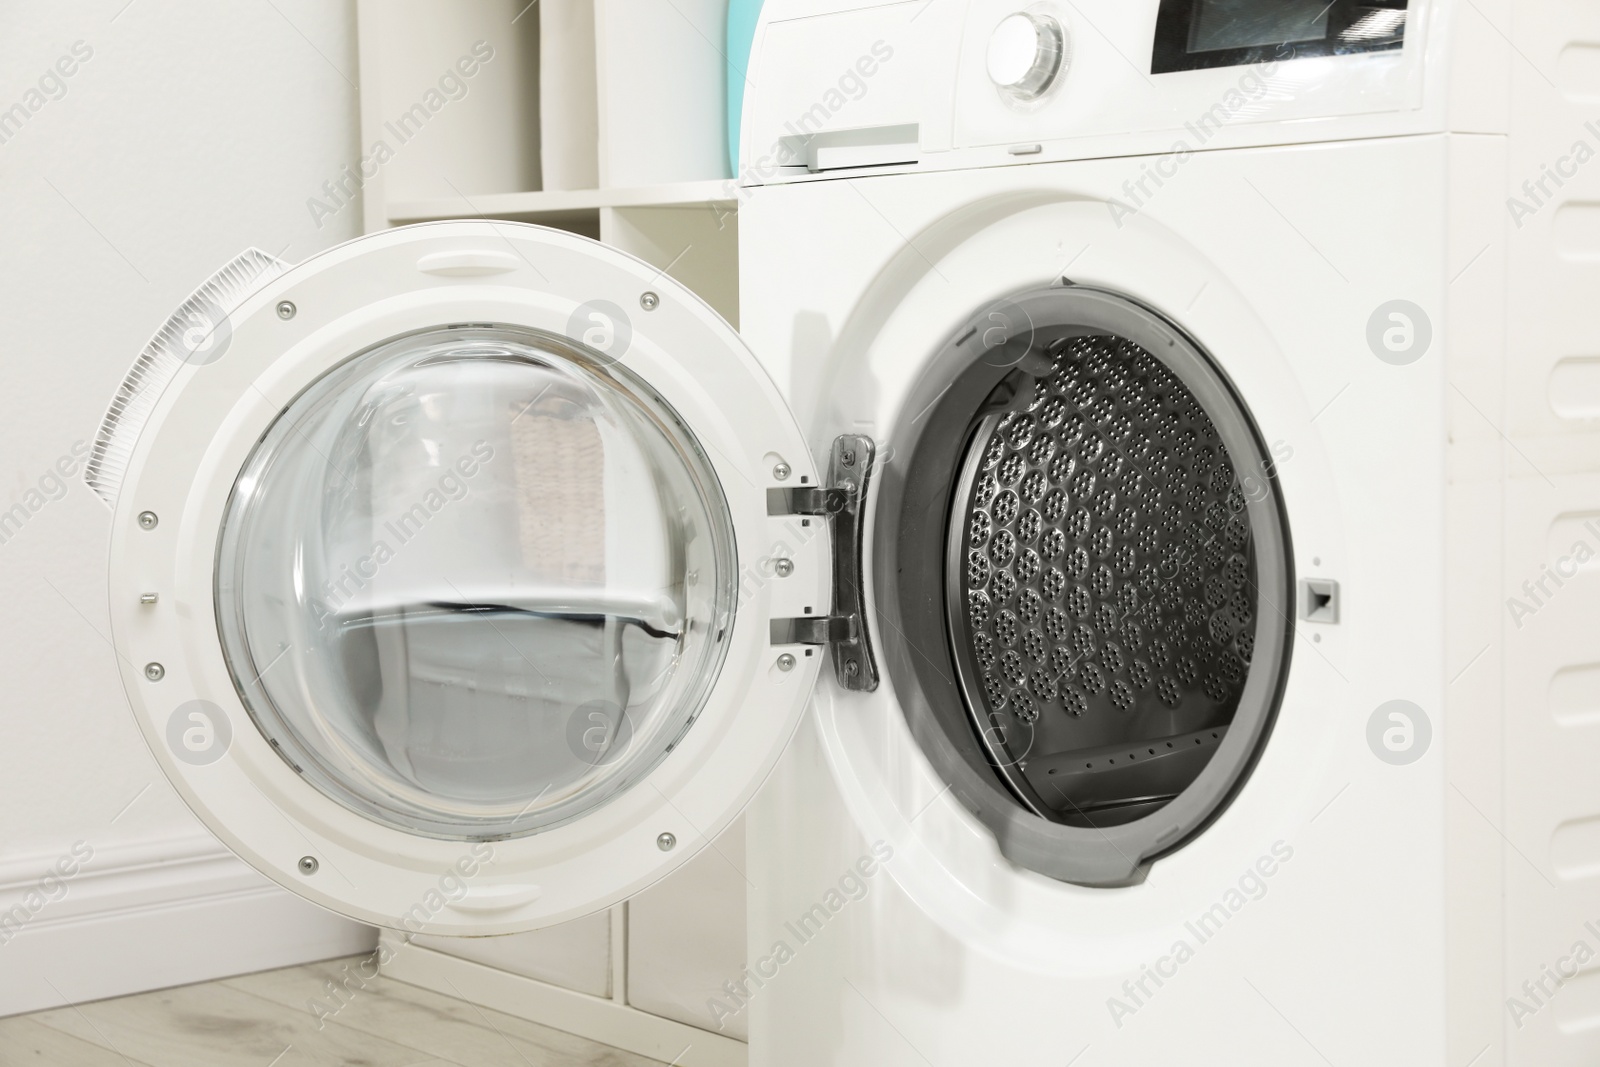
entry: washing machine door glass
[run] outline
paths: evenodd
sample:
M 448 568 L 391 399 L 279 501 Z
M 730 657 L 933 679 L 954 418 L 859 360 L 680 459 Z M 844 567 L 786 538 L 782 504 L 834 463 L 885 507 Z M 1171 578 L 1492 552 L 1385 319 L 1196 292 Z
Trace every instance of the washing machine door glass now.
M 361 238 L 293 267 L 247 252 L 206 284 L 153 339 L 117 392 L 85 478 L 115 510 L 109 571 L 113 633 L 134 714 L 155 756 L 186 802 L 234 851 L 292 891 L 365 922 L 427 933 L 491 935 L 547 926 L 623 900 L 683 863 L 733 821 L 780 756 L 825 659 L 811 643 L 831 625 L 833 577 L 823 486 L 802 433 L 774 385 L 733 329 L 689 291 L 638 259 L 569 233 L 505 223 L 462 222 L 405 227 Z
M 563 339 L 516 328 L 433 329 L 393 340 L 351 359 L 301 394 L 276 421 L 239 476 L 221 532 L 217 572 L 217 620 L 230 670 L 251 718 L 275 749 L 329 797 L 371 819 L 402 830 L 448 838 L 501 838 L 532 833 L 590 811 L 646 774 L 689 728 L 721 666 L 735 570 L 728 505 L 703 450 L 649 384 Z

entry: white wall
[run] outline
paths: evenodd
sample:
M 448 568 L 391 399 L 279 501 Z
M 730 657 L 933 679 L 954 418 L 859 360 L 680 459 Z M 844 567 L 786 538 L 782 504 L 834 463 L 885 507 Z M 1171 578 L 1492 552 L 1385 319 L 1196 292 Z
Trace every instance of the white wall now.
M 6 0 L 0 12 L 0 513 L 21 501 L 78 441 L 90 442 L 105 405 L 132 360 L 160 323 L 208 274 L 250 244 L 294 262 L 359 232 L 359 204 L 315 225 L 305 202 L 358 155 L 354 12 L 349 0 L 276 0 L 243 4 L 176 3 L 169 0 L 97 0 L 80 4 L 27 4 Z M 151 981 L 188 981 L 207 968 L 266 966 L 279 961 L 289 942 L 303 956 L 350 950 L 365 935 L 306 906 L 289 907 L 249 879 L 231 882 L 194 858 L 218 850 L 157 770 L 128 713 L 107 639 L 104 559 L 110 513 L 76 476 L 60 499 L 47 502 L 0 549 L 0 909 L 80 840 L 96 854 L 83 868 L 100 874 L 122 863 L 148 882 L 153 863 L 168 903 L 190 893 L 226 897 L 249 929 L 207 948 L 152 944 L 148 953 L 201 952 Z M 20 936 L 0 944 L 0 1014 L 43 1004 L 35 964 L 54 928 L 83 922 L 87 898 L 116 900 L 116 880 L 76 894 L 69 879 L 66 899 L 47 900 Z M 103 995 L 142 980 L 135 960 L 124 977 L 79 975 L 69 952 L 50 977 L 66 996 Z M 92 55 L 58 83 L 49 73 L 77 44 Z M 37 105 L 24 121 L 6 110 Z M 160 936 L 159 921 L 137 936 Z

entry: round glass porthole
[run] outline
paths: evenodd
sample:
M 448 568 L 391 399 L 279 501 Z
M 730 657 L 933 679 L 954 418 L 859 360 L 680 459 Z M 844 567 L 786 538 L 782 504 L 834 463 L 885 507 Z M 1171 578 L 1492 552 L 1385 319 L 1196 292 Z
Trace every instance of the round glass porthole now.
M 525 835 L 581 817 L 641 780 L 692 726 L 720 669 L 734 602 L 736 563 L 730 514 L 711 464 L 687 427 L 654 390 L 623 368 L 564 338 L 510 327 L 462 326 L 405 335 L 359 354 L 315 382 L 287 407 L 254 450 L 235 484 L 218 543 L 216 606 L 224 653 L 247 712 L 273 747 L 319 791 L 371 820 L 410 833 L 449 839 L 495 839 Z

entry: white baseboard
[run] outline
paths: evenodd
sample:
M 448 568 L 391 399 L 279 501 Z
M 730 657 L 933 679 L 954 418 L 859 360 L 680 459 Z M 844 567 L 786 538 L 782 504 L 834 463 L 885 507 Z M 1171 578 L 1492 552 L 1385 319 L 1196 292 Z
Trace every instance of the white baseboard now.
M 400 944 L 396 934 L 385 932 L 387 948 L 379 972 L 388 977 L 579 1036 L 680 1067 L 748 1067 L 748 1049 L 744 1042 L 640 1011 L 620 1001 L 585 994 L 413 944 Z
M 190 837 L 99 848 L 68 877 L 44 878 L 57 864 L 57 855 L 0 861 L 0 1017 L 369 951 L 377 943 L 374 929 L 336 916 L 302 900 L 268 881 L 209 836 Z

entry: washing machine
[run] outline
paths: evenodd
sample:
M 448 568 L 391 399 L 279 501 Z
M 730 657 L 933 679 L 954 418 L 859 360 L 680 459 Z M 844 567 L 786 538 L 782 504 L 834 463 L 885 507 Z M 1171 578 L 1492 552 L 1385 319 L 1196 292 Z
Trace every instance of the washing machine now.
M 1574 571 L 1572 536 L 1595 501 L 1593 438 L 1551 433 L 1549 364 L 1541 331 L 1581 345 L 1576 306 L 1538 293 L 1579 279 L 1536 242 L 1574 240 L 1548 181 L 1536 227 L 1506 203 L 1532 145 L 1558 143 L 1543 66 L 1575 76 L 1554 25 L 1590 33 L 1567 9 L 1410 0 L 833 3 L 769 0 L 755 41 L 742 138 L 741 331 L 781 384 L 819 456 L 842 434 L 872 438 L 878 450 L 862 573 L 865 628 L 879 686 L 824 681 L 790 751 L 751 812 L 751 960 L 707 1010 L 749 1016 L 753 1064 L 1573 1064 L 1594 1062 L 1597 888 L 1581 836 L 1597 801 L 1577 753 L 1594 754 L 1561 655 L 1584 664 L 1594 651 L 1531 652 L 1597 608 L 1592 578 L 1533 593 L 1550 610 L 1529 630 L 1525 577 Z
M 1581 516 L 1592 470 L 1581 448 L 1518 444 L 1527 421 L 1502 428 L 1507 320 L 1519 313 L 1507 275 L 1510 48 L 1471 3 L 1196 0 L 1063 2 L 768 0 L 751 59 L 740 188 L 743 337 L 662 271 L 562 231 L 485 220 L 427 224 L 369 235 L 292 266 L 249 250 L 197 289 L 138 357 L 100 426 L 86 480 L 114 511 L 108 580 L 114 644 L 136 720 L 174 787 L 222 841 L 279 884 L 338 913 L 409 933 L 491 935 L 543 927 L 608 906 L 663 878 L 750 809 L 750 961 L 706 1006 L 712 1019 L 749 1012 L 753 1063 L 1505 1063 L 1584 1062 L 1586 994 L 1545 977 L 1599 911 L 1581 825 L 1563 866 L 1511 823 L 1511 782 L 1579 806 L 1586 737 L 1505 713 L 1507 574 L 1538 576 L 1550 539 L 1507 500 Z M 1593 601 L 1576 577 L 1538 625 Z

